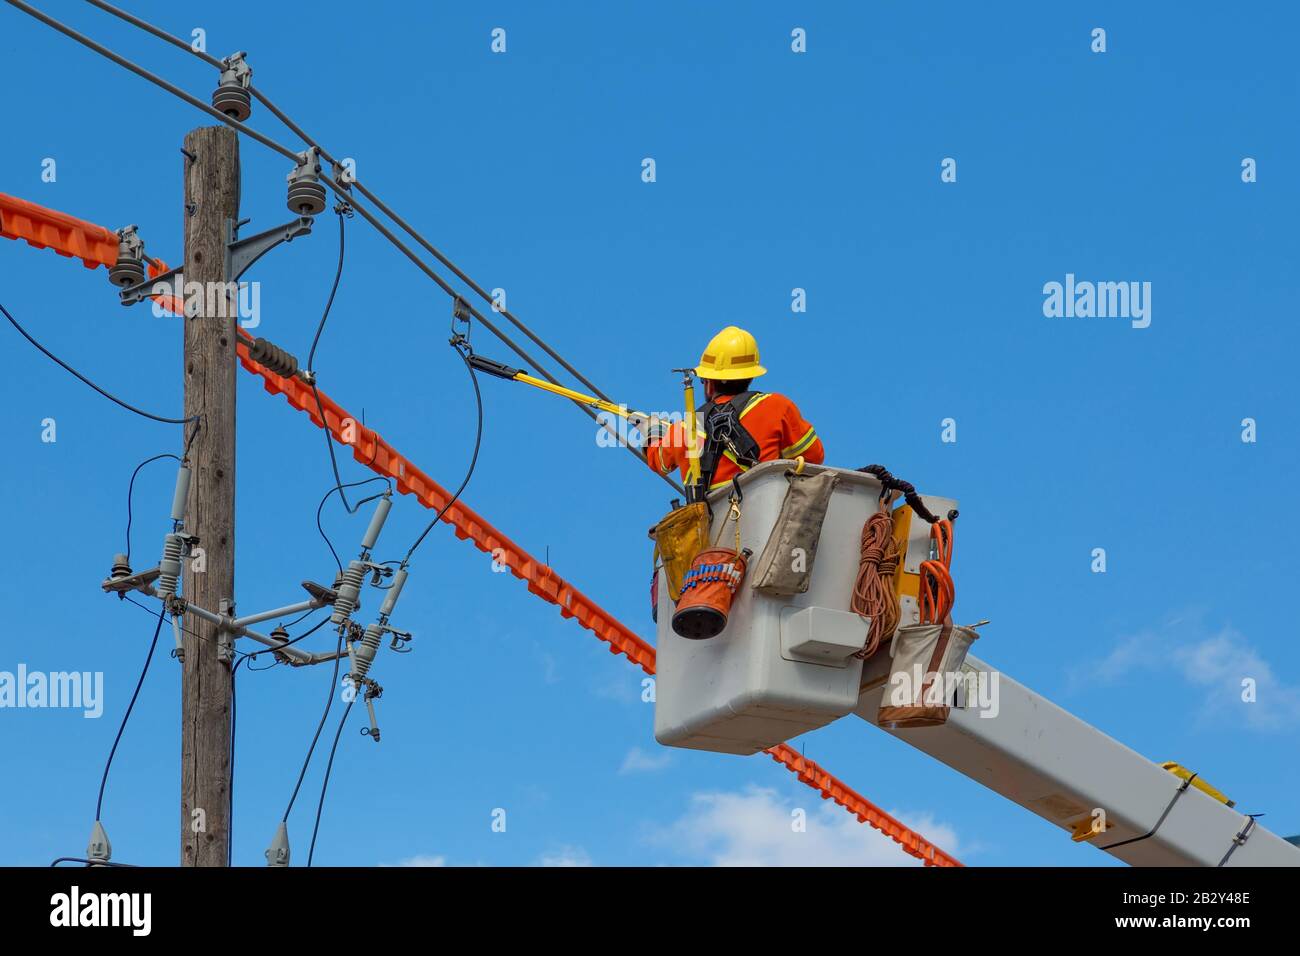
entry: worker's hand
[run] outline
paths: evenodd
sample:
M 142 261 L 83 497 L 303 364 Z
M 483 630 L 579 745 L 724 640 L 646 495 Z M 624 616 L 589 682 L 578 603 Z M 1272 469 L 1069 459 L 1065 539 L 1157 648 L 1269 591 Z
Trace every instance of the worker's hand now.
M 648 420 L 642 420 L 642 424 L 637 425 L 638 430 L 642 434 L 645 445 L 661 441 L 668 435 L 672 423 L 652 415 Z

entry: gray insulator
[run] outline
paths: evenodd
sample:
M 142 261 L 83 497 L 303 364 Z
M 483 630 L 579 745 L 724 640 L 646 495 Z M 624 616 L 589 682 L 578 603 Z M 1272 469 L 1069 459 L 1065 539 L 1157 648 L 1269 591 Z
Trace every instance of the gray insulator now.
M 245 52 L 236 52 L 224 60 L 218 86 L 212 95 L 212 106 L 220 112 L 240 122 L 246 121 L 251 115 L 251 82 L 252 70 L 247 63 Z
M 361 545 L 363 551 L 371 551 L 375 545 L 393 505 L 391 499 L 387 496 L 380 499 L 366 532 Z
M 220 112 L 240 122 L 244 122 L 251 117 L 251 95 L 249 90 L 239 85 L 237 80 L 228 85 L 225 78 L 227 74 L 223 73 L 221 84 L 212 94 L 212 106 Z
M 90 860 L 108 862 L 111 858 L 111 844 L 103 827 L 99 820 L 95 820 L 91 837 L 87 847 L 86 858 Z
M 382 617 L 386 618 L 392 614 L 408 576 L 408 572 L 402 568 L 396 572 L 393 582 L 382 604 L 379 612 Z
M 142 259 L 120 256 L 116 262 L 109 270 L 109 278 L 111 283 L 120 288 L 126 288 L 143 283 L 145 276 L 145 267 Z
M 299 182 L 290 185 L 288 192 L 288 200 L 287 204 L 290 211 L 300 216 L 315 216 L 325 209 L 327 196 L 325 187 L 317 182 Z
M 176 522 L 183 522 L 186 514 L 188 497 L 192 472 L 188 466 L 182 465 L 178 470 L 171 513 L 172 520 Z
M 377 623 L 371 623 L 366 629 L 363 639 L 352 650 L 352 658 L 353 668 L 351 676 L 355 684 L 360 684 L 361 680 L 365 678 L 372 663 L 375 658 L 383 633 L 382 626 Z
M 110 579 L 119 579 L 131 576 L 132 571 L 125 554 L 115 554 L 110 574 Z
M 348 620 L 357 606 L 360 591 L 365 574 L 365 567 L 358 561 L 350 561 L 348 568 L 343 572 L 342 579 L 337 588 L 337 596 L 334 602 L 331 620 L 334 624 L 340 624 Z
M 275 836 L 270 846 L 265 852 L 268 867 L 288 867 L 290 860 L 290 850 L 286 822 L 281 822 L 277 828 Z
M 182 558 L 184 547 L 184 541 L 181 535 L 173 533 L 165 535 L 163 554 L 159 564 L 159 575 L 156 586 L 156 592 L 159 597 L 166 599 L 175 595 L 182 566 Z
M 314 147 L 299 154 L 299 164 L 288 174 L 288 208 L 298 216 L 314 216 L 326 209 L 326 188 L 320 181 L 321 165 L 318 151 Z
M 263 338 L 258 337 L 249 347 L 249 353 L 252 360 L 278 375 L 285 378 L 296 376 L 298 369 L 298 361 L 294 355 Z

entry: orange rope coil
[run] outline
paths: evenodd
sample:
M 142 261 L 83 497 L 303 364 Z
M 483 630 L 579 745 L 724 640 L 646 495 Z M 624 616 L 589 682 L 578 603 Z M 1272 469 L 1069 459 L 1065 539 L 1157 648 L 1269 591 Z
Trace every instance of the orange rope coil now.
M 884 640 L 892 636 L 898 625 L 901 613 L 898 598 L 893 586 L 894 578 L 899 562 L 898 546 L 893 536 L 893 530 L 886 499 L 882 499 L 879 509 L 867 519 L 862 530 L 859 571 L 855 582 L 851 605 L 853 611 L 870 619 L 870 627 L 865 647 L 855 655 L 864 659 L 874 654 Z

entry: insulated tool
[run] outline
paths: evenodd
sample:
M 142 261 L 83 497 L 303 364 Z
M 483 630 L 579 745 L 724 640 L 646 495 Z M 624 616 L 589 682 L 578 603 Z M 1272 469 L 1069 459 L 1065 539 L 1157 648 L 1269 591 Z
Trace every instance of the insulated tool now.
M 635 427 L 640 423 L 648 423 L 651 419 L 650 415 L 630 409 L 624 405 L 620 405 L 543 380 L 529 374 L 524 370 L 503 364 L 476 354 L 471 354 L 468 358 L 470 365 L 476 370 L 507 380 L 519 382 L 572 400 L 626 419 Z

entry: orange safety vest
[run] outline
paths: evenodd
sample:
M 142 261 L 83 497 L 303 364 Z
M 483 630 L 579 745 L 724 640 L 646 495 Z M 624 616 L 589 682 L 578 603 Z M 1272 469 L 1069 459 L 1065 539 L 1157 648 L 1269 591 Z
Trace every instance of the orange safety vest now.
M 793 402 L 783 395 L 772 393 L 756 393 L 749 398 L 739 417 L 760 448 L 759 461 L 790 459 L 801 456 L 809 463 L 820 464 L 825 460 L 824 447 L 813 426 L 804 419 Z M 647 445 L 646 454 L 648 466 L 666 475 L 678 468 L 684 480 L 689 466 L 684 424 L 676 422 L 664 437 Z M 710 490 L 726 485 L 739 473 L 748 469 L 736 461 L 729 451 L 719 461 Z M 697 418 L 696 448 L 702 447 L 704 435 L 702 428 L 705 414 L 701 413 Z M 720 395 L 713 400 L 719 403 L 728 401 L 734 396 Z

